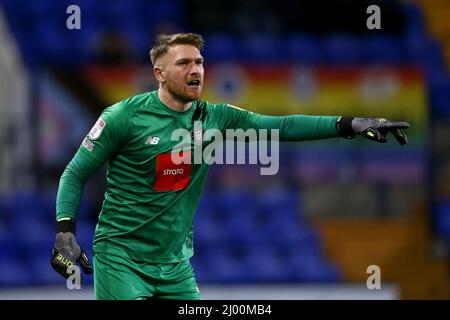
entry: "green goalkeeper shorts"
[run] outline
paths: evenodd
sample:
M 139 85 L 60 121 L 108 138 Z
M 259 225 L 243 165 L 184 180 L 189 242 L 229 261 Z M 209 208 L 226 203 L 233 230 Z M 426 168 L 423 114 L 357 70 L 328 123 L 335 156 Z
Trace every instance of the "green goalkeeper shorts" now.
M 199 292 L 192 267 L 188 259 L 177 263 L 165 264 L 146 264 L 137 262 L 124 257 L 102 253 L 98 253 L 93 256 L 94 264 L 94 292 L 96 300 L 142 300 L 152 298 L 167 299 L 190 300 L 198 300 L 202 297 Z

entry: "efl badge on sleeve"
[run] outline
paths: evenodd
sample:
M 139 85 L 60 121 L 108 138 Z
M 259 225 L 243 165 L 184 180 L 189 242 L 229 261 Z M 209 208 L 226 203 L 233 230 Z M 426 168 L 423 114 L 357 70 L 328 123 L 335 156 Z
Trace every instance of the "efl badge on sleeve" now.
M 99 138 L 106 125 L 106 122 L 100 117 L 89 132 L 88 137 L 91 140 L 95 140 Z

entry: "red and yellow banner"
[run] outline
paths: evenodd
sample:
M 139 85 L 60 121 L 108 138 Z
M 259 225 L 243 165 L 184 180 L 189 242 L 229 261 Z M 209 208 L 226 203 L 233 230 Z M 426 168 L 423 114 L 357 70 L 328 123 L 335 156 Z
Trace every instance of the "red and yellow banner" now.
M 299 66 L 282 65 L 274 66 L 256 66 L 218 65 L 210 68 L 206 77 L 204 96 L 207 100 L 229 102 L 238 106 L 258 112 L 272 114 L 293 114 L 297 113 L 321 115 L 337 114 L 386 117 L 391 118 L 407 118 L 414 122 L 421 122 L 427 119 L 426 96 L 426 89 L 420 69 L 412 68 L 349 68 L 327 67 L 307 68 Z
M 406 120 L 423 129 L 427 121 L 426 87 L 420 69 L 413 67 L 307 67 L 284 64 L 274 65 L 243 65 L 234 63 L 226 64 L 206 65 L 204 93 L 203 98 L 212 102 L 226 102 L 256 112 L 274 115 L 299 114 L 328 115 L 370 116 Z M 157 87 L 151 68 L 134 66 L 113 68 L 96 67 L 87 69 L 85 75 L 91 83 L 110 104 L 137 93 L 151 90 Z

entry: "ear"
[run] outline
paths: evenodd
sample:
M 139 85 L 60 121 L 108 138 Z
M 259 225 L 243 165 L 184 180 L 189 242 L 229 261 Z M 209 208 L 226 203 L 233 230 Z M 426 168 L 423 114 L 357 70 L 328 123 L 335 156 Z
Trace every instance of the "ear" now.
M 161 83 L 165 82 L 165 76 L 163 71 L 160 66 L 155 66 L 154 69 L 154 74 L 157 81 Z

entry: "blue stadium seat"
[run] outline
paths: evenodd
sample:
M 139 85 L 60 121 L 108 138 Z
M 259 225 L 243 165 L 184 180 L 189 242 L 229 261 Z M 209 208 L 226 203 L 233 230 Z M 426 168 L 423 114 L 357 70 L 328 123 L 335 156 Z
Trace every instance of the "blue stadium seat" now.
M 248 276 L 246 271 L 244 267 L 243 258 L 239 256 L 231 246 L 211 246 L 208 251 L 205 255 L 206 259 L 205 266 L 212 269 L 214 272 L 214 282 L 227 283 L 235 283 L 244 282 Z
M 248 190 L 232 188 L 224 189 L 219 191 L 216 195 L 219 204 L 222 212 L 225 216 L 233 214 L 233 211 L 238 210 L 236 209 L 243 210 L 253 210 L 256 204 L 255 202 L 255 198 Z
M 31 256 L 27 259 L 27 263 L 33 276 L 31 280 L 33 285 L 45 286 L 46 285 L 58 285 L 65 286 L 66 280 L 52 269 L 50 262 L 50 255 L 48 251 L 43 254 L 38 254 Z
M 46 20 L 50 17 L 57 15 L 55 8 L 55 2 L 51 0 L 43 0 L 41 1 L 37 1 L 29 2 L 25 5 L 17 5 L 17 6 L 22 14 L 29 19 L 36 20 L 48 18 Z M 62 12 L 65 13 L 65 10 Z
M 345 34 L 333 34 L 322 39 L 321 49 L 322 53 L 321 52 L 322 61 L 326 63 L 356 64 L 361 62 L 362 54 L 362 48 L 360 43 L 357 38 L 353 36 Z
M 435 66 L 441 68 L 445 66 L 444 58 L 443 58 L 441 45 L 435 40 L 425 35 L 420 36 L 406 36 L 404 39 L 403 45 L 406 59 L 419 63 L 424 66 Z
M 0 287 L 8 287 L 28 285 L 32 283 L 32 274 L 25 263 L 19 259 L 10 257 L 3 257 L 0 263 Z
M 182 17 L 182 3 L 178 0 L 169 1 L 161 0 L 156 0 L 152 1 L 146 2 L 147 6 L 147 14 L 152 17 L 155 21 L 181 21 Z
M 1 0 L 0 3 L 1 8 L 7 13 L 19 11 L 20 7 L 21 6 L 17 5 L 17 1 L 15 0 Z
M 213 243 L 224 240 L 226 236 L 226 230 L 223 226 L 223 223 L 215 217 L 206 214 L 198 214 L 194 223 L 194 241 L 201 243 Z
M 215 215 L 215 214 L 221 206 L 220 199 L 216 194 L 210 191 L 206 190 L 205 190 L 199 202 L 197 209 L 197 213 L 202 214 Z
M 45 217 L 45 211 L 47 207 L 44 198 L 37 192 L 30 191 L 28 192 L 17 192 L 12 195 L 10 203 L 10 209 L 16 219 L 33 219 L 38 220 Z
M 42 246 L 50 250 L 54 243 L 55 231 L 55 226 L 53 221 L 50 223 L 43 222 L 30 219 L 24 219 L 19 221 L 14 221 L 14 232 L 17 237 L 17 241 L 23 248 L 33 250 L 37 246 Z
M 198 283 L 200 284 L 203 283 L 209 283 L 214 282 L 216 281 L 215 276 L 215 267 L 213 266 L 208 265 L 208 261 L 203 256 L 203 255 L 196 253 L 190 260 L 192 266 Z M 197 249 L 196 252 L 198 252 Z
M 44 193 L 42 192 L 16 192 L 7 203 L 3 203 L 7 206 L 7 212 L 11 214 L 11 217 L 17 220 L 27 219 L 28 220 L 49 222 L 53 223 L 56 217 L 56 190 Z M 81 218 L 89 217 L 90 209 L 87 200 L 82 200 L 78 213 L 78 217 Z
M 430 85 L 429 95 L 431 107 L 431 113 L 433 118 L 450 118 L 450 80 L 448 75 L 444 75 L 441 79 L 430 79 L 431 84 Z
M 96 8 L 95 16 L 99 18 L 102 23 L 102 27 L 111 30 L 120 31 L 125 28 L 130 24 L 150 27 L 154 24 L 155 12 L 151 15 L 151 19 L 149 19 L 148 11 L 147 10 L 149 5 L 142 2 L 130 1 L 111 1 L 103 8 Z
M 0 261 L 3 261 L 3 259 L 7 259 L 9 258 L 14 259 L 18 258 L 18 255 L 22 253 L 20 252 L 21 248 L 19 244 L 18 245 L 17 237 L 13 232 L 9 232 L 0 236 Z M 0 231 L 4 231 L 4 228 L 1 228 Z
M 283 260 L 275 245 L 263 245 L 261 246 L 253 246 L 251 250 L 247 254 L 244 259 L 245 261 L 245 267 L 248 272 L 246 277 L 248 282 L 282 282 L 287 280 L 288 275 L 286 271 L 288 266 Z
M 295 217 L 300 214 L 300 202 L 299 195 L 287 189 L 279 188 L 273 188 L 265 190 L 263 193 L 257 195 L 257 199 L 258 201 L 257 206 L 259 211 L 269 216 L 283 215 L 283 217 Z
M 239 41 L 241 48 L 243 56 L 243 60 L 249 62 L 275 62 L 283 59 L 285 54 L 285 50 L 280 50 L 281 46 L 281 42 L 279 38 L 273 36 L 261 34 L 257 34 L 248 37 Z
M 313 250 L 306 250 L 304 251 L 299 251 L 288 258 L 288 270 L 291 281 L 297 281 L 305 283 L 335 282 L 340 281 L 341 277 L 340 272 L 338 267 L 325 261 L 320 252 Z
M 4 217 L 8 217 L 10 213 L 10 209 L 9 200 L 4 196 L 0 193 L 0 207 L 1 219 L 3 219 Z M 1 223 L 0 226 L 1 228 Z
M 289 228 L 285 227 L 282 232 L 277 233 L 272 233 L 272 237 L 275 237 L 275 241 L 281 246 L 285 248 L 288 251 L 296 251 L 307 248 L 308 250 L 312 250 L 317 252 L 321 252 L 321 240 L 320 235 L 317 230 L 307 225 L 303 225 L 299 227 L 291 227 Z
M 11 227 L 10 228 L 10 224 L 5 221 L 0 220 L 0 249 L 11 246 L 16 244 L 15 238 L 16 236 Z M 0 250 L 0 254 L 1 256 L 1 252 Z
M 422 12 L 420 7 L 416 3 L 410 2 L 404 2 L 401 7 L 406 17 L 406 33 L 411 36 L 415 35 L 422 34 L 426 31 L 426 27 L 425 19 Z
M 438 87 L 444 87 L 448 84 L 450 77 L 446 70 L 438 66 L 429 66 L 424 69 L 425 73 L 425 79 L 428 86 L 432 89 Z
M 69 40 L 65 35 L 69 30 L 60 27 L 59 25 L 50 23 L 42 23 L 37 26 L 34 35 L 39 41 L 39 45 L 35 42 L 36 46 L 36 50 L 39 54 L 43 62 L 48 63 L 61 63 L 63 62 L 70 63 L 74 62 L 73 58 L 75 54 L 76 48 L 71 47 L 68 42 Z
M 204 36 L 205 42 L 205 47 L 203 53 L 206 61 L 219 61 L 234 60 L 240 57 L 239 48 L 237 44 L 237 40 L 230 34 L 226 33 L 211 33 Z
M 270 239 L 286 246 L 292 246 L 305 245 L 317 247 L 319 243 L 319 235 L 313 228 L 295 221 L 283 219 L 272 219 L 265 228 L 265 232 Z
M 401 40 L 393 36 L 379 35 L 375 36 L 370 36 L 363 39 L 364 60 L 370 63 L 377 63 L 381 64 L 392 63 L 397 63 L 402 62 L 404 56 L 401 44 Z
M 149 28 L 145 28 L 136 24 L 127 23 L 118 30 L 119 34 L 123 36 L 124 40 L 132 55 L 137 58 L 144 59 L 148 59 L 148 53 L 150 48 L 153 41 L 151 33 Z
M 287 36 L 284 42 L 286 46 L 285 50 L 288 59 L 292 61 L 308 65 L 318 63 L 320 59 L 321 50 L 317 40 L 312 36 L 305 34 L 298 33 L 294 33 Z
M 70 47 L 73 53 L 69 53 L 70 58 L 74 59 L 73 64 L 76 65 L 85 64 L 94 61 L 99 43 L 100 43 L 102 27 L 99 21 L 94 19 L 83 17 L 81 29 L 72 31 L 70 30 L 64 30 L 63 34 L 70 43 Z
M 437 204 L 436 208 L 435 217 L 436 230 L 438 234 L 446 238 L 450 241 L 450 203 L 446 202 L 442 202 Z
M 125 19 L 131 17 L 135 14 L 136 14 L 138 9 L 139 9 L 139 5 L 140 4 L 135 1 L 110 0 L 107 6 L 105 6 L 104 11 L 106 13 L 111 15 L 117 19 Z
M 55 220 L 56 216 L 56 198 L 57 190 L 52 190 L 51 192 L 47 193 L 38 193 L 38 197 L 42 198 L 41 199 L 41 214 L 42 220 L 48 221 Z
M 261 228 L 256 214 L 253 209 L 240 208 L 236 208 L 230 216 L 224 222 L 224 227 L 228 242 L 229 241 L 235 243 L 250 243 L 254 241 L 258 241 L 261 237 Z

